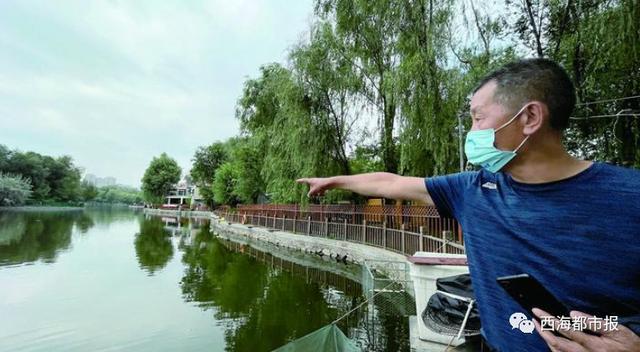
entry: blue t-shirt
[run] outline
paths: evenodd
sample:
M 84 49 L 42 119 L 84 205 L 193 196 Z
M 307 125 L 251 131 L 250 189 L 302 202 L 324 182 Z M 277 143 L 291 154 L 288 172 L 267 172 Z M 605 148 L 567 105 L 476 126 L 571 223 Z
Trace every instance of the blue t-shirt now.
M 497 284 L 496 277 L 525 273 L 534 277 L 571 310 L 579 310 L 599 317 L 618 316 L 620 322 L 640 334 L 640 171 L 618 167 L 602 163 L 594 163 L 590 167 L 575 176 L 555 182 L 540 184 L 526 184 L 515 181 L 508 173 L 499 172 L 494 174 L 485 170 L 434 177 L 425 179 L 427 189 L 441 216 L 457 218 L 463 230 L 469 268 L 481 318 L 482 332 L 489 344 L 501 351 L 549 351 L 548 347 L 536 331 L 525 333 L 518 328 L 512 328 L 509 319 L 513 313 L 522 312 L 529 319 L 533 318 L 532 312 L 527 312 Z

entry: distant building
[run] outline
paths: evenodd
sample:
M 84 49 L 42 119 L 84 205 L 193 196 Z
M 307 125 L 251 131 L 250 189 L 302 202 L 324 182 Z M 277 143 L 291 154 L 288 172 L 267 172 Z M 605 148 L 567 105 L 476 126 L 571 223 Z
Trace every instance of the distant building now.
M 183 179 L 176 184 L 164 197 L 163 207 L 169 208 L 181 206 L 186 207 L 195 207 L 204 205 L 204 201 L 202 197 L 199 193 L 197 185 L 191 183 L 189 179 Z
M 116 179 L 113 177 L 98 177 L 92 174 L 86 174 L 84 180 L 98 188 L 108 186 L 112 186 L 116 185 Z

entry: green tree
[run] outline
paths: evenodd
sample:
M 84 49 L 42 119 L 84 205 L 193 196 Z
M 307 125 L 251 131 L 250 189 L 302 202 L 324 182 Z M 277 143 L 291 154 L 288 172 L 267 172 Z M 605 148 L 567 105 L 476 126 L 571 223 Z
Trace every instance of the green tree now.
M 176 161 L 168 156 L 166 153 L 162 153 L 159 157 L 154 157 L 146 170 L 142 179 L 142 190 L 145 199 L 149 202 L 157 204 L 162 202 L 163 196 L 167 194 L 170 189 L 180 180 L 181 170 Z
M 20 175 L 27 179 L 29 179 L 32 186 L 32 199 L 35 201 L 41 202 L 50 198 L 49 192 L 50 194 L 51 187 L 47 179 L 48 175 L 48 160 L 53 160 L 51 157 L 44 158 L 39 154 L 32 152 L 21 153 L 21 152 L 14 151 L 6 164 L 6 168 L 0 171 L 16 175 Z
M 398 34 L 397 44 L 399 59 L 398 77 L 399 103 L 401 113 L 400 152 L 400 172 L 407 175 L 422 176 L 450 172 L 456 170 L 458 151 L 458 137 L 456 133 L 457 117 L 462 107 L 467 92 L 460 92 L 460 75 L 457 70 L 447 68 L 448 32 L 452 15 L 452 1 L 437 1 L 418 0 L 411 3 L 405 3 L 400 7 L 403 30 Z
M 341 94 L 335 89 L 323 90 L 322 85 L 306 84 L 314 79 L 312 75 L 326 75 L 315 71 L 323 59 L 323 49 L 299 47 L 292 56 L 295 63 L 293 71 L 277 64 L 262 66 L 260 78 L 246 80 L 244 92 L 238 103 L 237 115 L 241 122 L 242 131 L 248 138 L 245 151 L 254 150 L 244 156 L 253 155 L 253 159 L 262 160 L 261 179 L 248 180 L 247 184 L 264 184 L 265 191 L 274 202 L 300 202 L 306 200 L 306 190 L 299 185 L 295 185 L 294 180 L 302 175 L 329 175 L 349 170 L 348 159 L 344 160 L 346 141 L 345 111 L 332 114 L 331 109 L 346 108 L 346 102 L 339 103 Z M 246 200 L 255 197 L 242 182 L 250 167 L 248 162 L 235 168 L 240 172 L 239 189 L 236 194 Z M 327 86 L 331 79 L 323 78 Z
M 400 7 L 403 2 L 391 0 L 376 1 L 362 0 L 316 0 L 316 12 L 325 22 L 334 24 L 334 30 L 340 48 L 338 52 L 351 62 L 351 67 L 362 83 L 356 92 L 362 100 L 373 106 L 380 117 L 380 145 L 384 167 L 386 172 L 397 172 L 398 160 L 394 138 L 394 130 L 398 109 L 398 98 L 397 75 L 399 66 L 398 47 L 398 37 L 403 29 L 400 24 Z
M 129 204 L 138 204 L 143 203 L 144 199 L 141 191 L 135 188 L 119 185 L 114 185 L 112 186 L 107 186 L 98 188 L 97 195 L 94 200 L 99 203 Z
M 523 4 L 511 2 L 512 15 L 517 21 L 510 27 L 520 42 L 540 56 L 549 57 L 563 64 L 573 78 L 576 88 L 579 104 L 575 113 L 575 117 L 566 134 L 566 142 L 569 149 L 578 156 L 590 159 L 602 160 L 630 167 L 640 167 L 640 121 L 637 117 L 640 110 L 640 99 L 617 99 L 636 95 L 640 89 L 640 35 L 640 7 L 637 0 L 549 1 L 530 0 Z M 610 100 L 602 103 L 590 104 L 591 101 Z
M 291 71 L 278 64 L 262 66 L 260 78 L 247 80 L 241 97 L 238 103 L 237 116 L 241 123 L 241 130 L 251 138 L 255 148 L 261 150 L 264 157 L 262 164 L 261 176 L 264 181 L 266 191 L 275 202 L 289 202 L 301 199 L 304 193 L 304 188 L 294 184 L 294 180 L 306 169 L 310 169 L 319 146 L 314 141 L 314 129 L 309 126 L 310 118 L 308 105 L 305 101 L 304 92 L 294 79 Z
M 382 161 L 379 156 L 376 145 L 359 145 L 353 152 L 351 156 L 351 163 L 354 173 L 367 173 L 379 171 L 383 168 Z
M 255 138 L 244 137 L 230 140 L 229 144 L 229 148 L 234 169 L 237 170 L 236 180 L 233 193 L 237 196 L 238 200 L 243 203 L 249 204 L 257 202 L 259 196 L 265 192 L 265 184 L 261 174 L 264 166 L 264 156 L 259 141 Z
M 0 170 L 6 170 L 9 164 L 12 152 L 5 146 L 1 144 L 0 145 Z
M 21 176 L 8 175 L 0 172 L 0 206 L 14 206 L 23 205 L 29 198 L 31 194 L 31 185 L 29 181 Z
M 218 168 L 213 184 L 213 189 L 214 199 L 216 203 L 234 206 L 240 202 L 235 191 L 236 186 L 239 173 L 235 164 L 228 162 L 223 164 Z
M 80 200 L 81 196 L 81 170 L 75 166 L 73 164 L 71 157 L 67 156 L 63 156 L 55 159 L 48 157 L 43 157 L 48 173 L 46 179 L 50 188 L 49 197 L 58 202 L 75 202 Z
M 326 161 L 335 165 L 341 174 L 352 174 L 347 151 L 349 147 L 354 125 L 358 119 L 357 103 L 354 94 L 361 87 L 361 82 L 355 74 L 351 61 L 342 54 L 340 44 L 331 26 L 324 22 L 319 22 L 312 27 L 311 33 L 308 43 L 302 43 L 291 51 L 292 70 L 304 92 L 304 101 L 309 107 L 310 118 L 314 131 L 314 142 L 324 149 L 317 152 L 330 158 Z
M 64 156 L 56 158 L 32 152 L 9 151 L 6 147 L 0 145 L 0 172 L 21 176 L 29 181 L 31 185 L 31 201 L 39 203 L 63 203 L 72 204 L 81 201 L 82 188 L 80 179 L 82 170 L 74 164 L 72 158 L 68 156 Z
M 98 195 L 98 191 L 97 187 L 90 183 L 84 180 L 81 184 L 81 196 L 82 200 L 86 202 L 94 200 Z
M 216 170 L 228 159 L 228 153 L 227 148 L 223 142 L 217 142 L 208 146 L 200 147 L 197 149 L 192 160 L 193 163 L 190 172 L 193 182 L 198 186 L 201 195 L 207 204 L 213 205 L 212 181 L 213 182 Z

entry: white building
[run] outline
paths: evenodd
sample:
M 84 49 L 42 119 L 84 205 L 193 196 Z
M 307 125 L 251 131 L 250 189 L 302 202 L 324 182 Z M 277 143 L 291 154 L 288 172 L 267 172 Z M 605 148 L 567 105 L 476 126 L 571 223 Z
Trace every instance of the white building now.
M 191 208 L 204 204 L 204 200 L 199 193 L 197 186 L 184 179 L 176 184 L 168 193 L 164 198 L 163 207 L 168 208 L 186 207 Z
M 98 188 L 108 186 L 112 186 L 116 185 L 116 179 L 113 177 L 98 177 L 92 174 L 86 174 L 84 180 Z

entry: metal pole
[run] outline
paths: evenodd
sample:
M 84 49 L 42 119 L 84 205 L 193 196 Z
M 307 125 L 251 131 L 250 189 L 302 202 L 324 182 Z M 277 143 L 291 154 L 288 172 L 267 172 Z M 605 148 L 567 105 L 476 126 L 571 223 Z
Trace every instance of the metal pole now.
M 386 248 L 386 244 L 387 230 L 387 226 L 386 219 L 383 223 L 383 236 L 382 240 L 383 248 L 387 249 Z
M 363 220 L 362 229 L 362 243 L 366 243 L 366 233 L 367 221 L 365 220 Z
M 463 152 L 464 154 L 463 141 L 463 130 L 462 115 L 458 113 L 458 126 L 459 148 L 459 162 L 460 172 L 464 172 L 464 157 Z
M 324 235 L 326 239 L 328 236 L 328 219 L 327 217 L 323 218 L 325 219 L 324 224 Z
M 405 254 L 405 225 L 403 222 L 401 225 L 401 250 L 402 254 Z
M 347 241 L 347 219 L 344 219 L 343 237 L 343 240 Z

